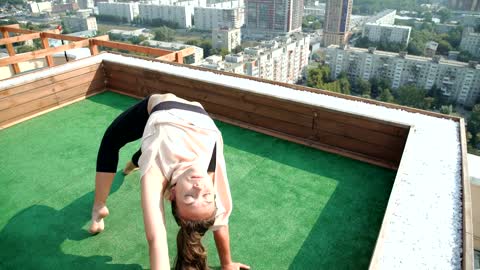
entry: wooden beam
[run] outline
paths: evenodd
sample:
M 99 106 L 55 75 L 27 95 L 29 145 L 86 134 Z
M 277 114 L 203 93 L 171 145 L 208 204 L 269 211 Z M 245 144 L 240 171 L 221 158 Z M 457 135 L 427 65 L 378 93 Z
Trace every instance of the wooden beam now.
M 464 119 L 460 117 L 459 126 L 460 131 L 459 131 L 462 155 L 462 180 L 463 192 L 462 196 L 463 212 L 463 249 L 462 268 L 465 270 L 469 269 L 473 269 L 474 265 L 474 238 L 472 205 L 470 180 L 468 173 L 467 148 L 466 131 Z
M 103 40 L 102 40 L 95 38 L 94 40 L 94 44 L 98 46 L 103 46 L 117 49 L 126 50 L 139 53 L 143 53 L 156 56 L 161 56 L 172 53 L 172 51 L 154 48 L 129 44 L 118 42 Z
M 56 47 L 29 52 L 14 56 L 8 58 L 0 59 L 0 66 L 4 66 L 10 64 L 26 61 L 34 59 L 43 57 L 67 50 L 77 48 L 81 48 L 87 46 L 90 40 L 86 39 L 85 40 L 74 42 L 64 45 Z
M 0 39 L 0 45 L 10 44 L 23 41 L 35 39 L 40 37 L 40 33 L 33 33 L 29 34 L 22 35 L 6 38 Z
M 156 58 L 158 60 L 171 62 L 175 62 L 176 58 L 176 52 L 173 52 Z
M 6 59 L 10 59 L 10 58 L 15 56 L 16 54 L 12 44 L 10 42 L 9 44 L 5 44 L 7 49 L 7 51 L 10 57 Z M 18 62 L 12 62 L 12 67 L 14 74 L 16 74 L 20 73 L 20 69 L 17 63 Z M 9 34 L 8 31 L 2 28 L 1 33 L 2 31 L 2 37 L 5 38 L 9 38 Z M 5 65 L 7 65 L 6 63 Z
M 76 41 L 80 41 L 85 40 L 88 38 L 73 36 L 69 36 L 55 33 L 51 33 L 45 32 L 43 33 L 46 38 L 56 39 L 61 40 Z
M 3 26 L 2 28 L 1 26 L 1 31 L 6 31 L 12 33 L 29 34 L 33 33 L 37 33 L 36 31 L 24 29 L 19 28 L 11 26 Z
M 45 37 L 45 33 L 42 33 L 40 34 L 41 38 L 41 42 L 44 49 L 48 49 L 49 47 L 48 39 L 49 38 Z M 50 67 L 54 66 L 54 62 L 52 56 L 50 55 L 46 55 L 48 56 L 45 56 L 46 61 L 48 66 Z

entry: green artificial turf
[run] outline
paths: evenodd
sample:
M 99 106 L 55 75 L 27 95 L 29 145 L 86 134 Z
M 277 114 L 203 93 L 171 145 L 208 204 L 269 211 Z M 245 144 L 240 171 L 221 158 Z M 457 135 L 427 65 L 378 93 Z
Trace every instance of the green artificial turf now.
M 109 201 L 110 216 L 106 220 L 106 231 L 92 238 L 87 232 L 93 195 L 96 153 L 103 133 L 108 125 L 117 115 L 137 101 L 129 97 L 107 92 L 0 131 L 0 186 L 0 269 L 149 269 L 147 244 L 144 236 L 139 187 L 139 171 L 123 178 L 121 173 L 117 174 Z M 251 265 L 253 269 L 367 269 L 395 176 L 394 172 L 222 123 L 217 123 L 224 136 L 227 167 L 234 203 L 234 209 L 230 219 L 230 232 L 233 259 Z M 177 228 L 171 215 L 167 213 L 169 249 L 172 262 L 175 254 L 175 239 Z M 219 270 L 219 263 L 211 232 L 204 239 L 209 252 L 209 265 Z M 139 146 L 139 141 L 126 145 L 122 150 L 118 172 Z

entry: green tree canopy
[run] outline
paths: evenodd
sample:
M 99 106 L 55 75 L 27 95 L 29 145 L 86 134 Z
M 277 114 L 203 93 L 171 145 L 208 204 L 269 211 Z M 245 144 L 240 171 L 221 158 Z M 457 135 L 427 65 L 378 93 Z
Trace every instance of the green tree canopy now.
M 415 85 L 409 84 L 411 85 L 405 85 L 399 88 L 398 90 L 398 94 L 397 101 L 402 105 L 423 109 L 426 107 L 425 100 L 426 94 L 425 90 L 417 88 Z
M 154 33 L 155 33 L 155 40 L 164 41 L 165 41 L 169 42 L 174 40 L 176 31 L 166 26 L 162 26 L 162 27 L 156 29 Z

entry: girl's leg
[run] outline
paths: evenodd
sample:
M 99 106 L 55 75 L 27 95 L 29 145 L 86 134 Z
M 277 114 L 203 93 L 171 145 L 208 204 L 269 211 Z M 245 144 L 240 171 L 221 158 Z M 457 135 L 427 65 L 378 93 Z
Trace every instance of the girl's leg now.
M 149 96 L 118 116 L 107 129 L 102 139 L 97 158 L 97 165 L 95 181 L 95 196 L 92 211 L 92 223 L 89 230 L 92 234 L 101 232 L 104 228 L 103 218 L 107 216 L 109 212 L 106 203 L 117 168 L 120 148 L 126 144 L 141 138 L 149 115 L 147 110 Z
M 99 233 L 104 230 L 104 223 L 103 218 L 109 215 L 109 211 L 106 205 L 106 199 L 107 199 L 114 179 L 115 173 L 96 172 L 95 181 L 95 192 L 94 203 L 92 211 L 92 222 L 89 231 L 92 235 L 93 234 Z

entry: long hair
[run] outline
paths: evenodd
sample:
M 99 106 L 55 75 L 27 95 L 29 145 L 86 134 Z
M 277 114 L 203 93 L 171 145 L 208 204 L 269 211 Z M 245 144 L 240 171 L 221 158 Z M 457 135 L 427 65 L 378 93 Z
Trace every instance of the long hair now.
M 192 221 L 179 218 L 177 212 L 177 207 L 174 199 L 171 204 L 172 213 L 177 223 L 180 227 L 177 236 L 177 256 L 175 260 L 175 270 L 208 270 L 207 257 L 207 253 L 201 242 L 202 238 L 208 229 L 214 224 L 215 218 L 215 212 L 210 217 L 205 220 Z

